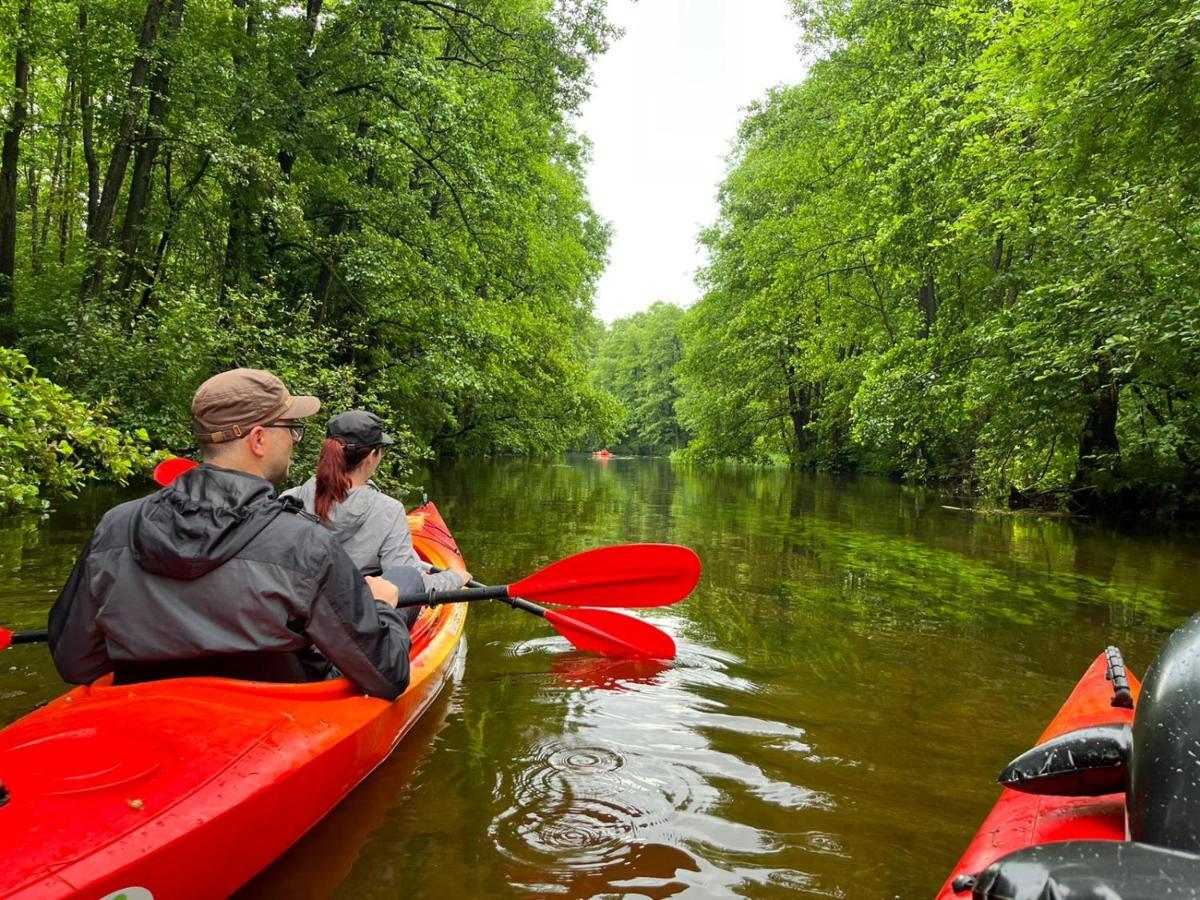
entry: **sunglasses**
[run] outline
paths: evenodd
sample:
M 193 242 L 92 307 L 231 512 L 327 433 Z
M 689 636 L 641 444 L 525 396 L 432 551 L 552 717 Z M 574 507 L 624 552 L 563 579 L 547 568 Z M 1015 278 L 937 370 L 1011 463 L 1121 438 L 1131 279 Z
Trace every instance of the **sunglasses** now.
M 304 438 L 306 430 L 306 423 L 289 423 L 287 424 L 269 424 L 262 427 L 268 428 L 285 428 L 289 430 L 293 444 L 299 444 Z

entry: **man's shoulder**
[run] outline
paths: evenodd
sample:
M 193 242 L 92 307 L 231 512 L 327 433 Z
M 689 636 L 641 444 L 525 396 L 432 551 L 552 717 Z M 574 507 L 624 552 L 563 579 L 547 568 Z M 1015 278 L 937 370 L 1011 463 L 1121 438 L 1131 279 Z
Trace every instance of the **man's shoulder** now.
M 103 514 L 92 535 L 91 543 L 94 550 L 107 548 L 113 546 L 129 545 L 129 521 L 155 494 L 148 495 L 125 502 L 111 508 Z
M 332 533 L 322 525 L 318 517 L 308 512 L 292 496 L 280 500 L 282 511 L 267 527 L 273 541 L 294 548 L 313 552 L 323 555 L 328 553 L 331 546 L 338 544 Z
M 310 502 L 315 492 L 315 478 L 311 477 L 300 484 L 286 490 L 280 493 L 280 497 L 292 497 L 297 499 L 303 504 Z

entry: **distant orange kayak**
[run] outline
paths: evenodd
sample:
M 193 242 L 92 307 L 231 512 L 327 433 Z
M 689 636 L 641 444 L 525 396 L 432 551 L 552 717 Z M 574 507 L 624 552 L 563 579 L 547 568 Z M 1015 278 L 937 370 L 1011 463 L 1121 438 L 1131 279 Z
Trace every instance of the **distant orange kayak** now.
M 466 603 L 424 609 L 413 629 L 410 688 L 394 702 L 364 696 L 345 678 L 309 684 L 272 684 L 215 678 L 182 678 L 115 687 L 109 675 L 89 686 L 77 688 L 0 731 L 0 896 L 30 898 L 83 896 L 134 900 L 227 896 L 274 860 L 324 816 L 389 755 L 442 689 L 456 658 L 466 618 Z M 465 568 L 463 559 L 434 504 L 412 511 L 414 545 L 423 558 L 440 568 Z
M 604 450 L 594 451 L 591 455 L 593 459 L 608 459 L 612 457 L 611 452 L 606 449 L 602 449 Z

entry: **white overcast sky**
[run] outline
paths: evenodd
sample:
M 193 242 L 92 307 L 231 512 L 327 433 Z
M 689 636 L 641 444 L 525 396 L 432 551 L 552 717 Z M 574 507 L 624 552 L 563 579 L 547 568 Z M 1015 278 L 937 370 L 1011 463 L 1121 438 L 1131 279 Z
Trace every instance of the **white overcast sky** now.
M 594 144 L 587 180 L 592 205 L 613 227 L 608 266 L 596 295 L 596 313 L 606 322 L 637 312 L 662 299 L 687 306 L 699 296 L 693 275 L 705 259 L 696 241 L 699 230 L 716 220 L 716 191 L 725 172 L 727 156 L 746 107 L 773 85 L 800 82 L 806 67 L 797 48 L 799 32 L 782 0 L 612 0 L 607 4 L 609 19 L 626 32 L 594 65 L 594 89 L 576 125 Z

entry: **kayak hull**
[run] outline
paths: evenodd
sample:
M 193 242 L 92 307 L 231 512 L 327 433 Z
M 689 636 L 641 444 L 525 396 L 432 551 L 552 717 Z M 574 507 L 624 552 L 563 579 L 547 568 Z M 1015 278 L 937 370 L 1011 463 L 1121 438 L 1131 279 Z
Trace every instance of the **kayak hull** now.
M 228 895 L 284 852 L 386 758 L 441 690 L 454 667 L 466 618 L 465 603 L 424 610 L 414 629 L 410 688 L 394 702 L 363 696 L 345 678 L 313 684 L 270 684 L 213 678 L 188 678 L 113 687 L 110 678 L 73 690 L 0 732 L 0 776 L 10 796 L 0 811 L 0 896 L 25 898 L 75 895 L 190 898 Z M 444 536 L 414 531 L 414 544 L 434 565 L 460 567 L 463 561 L 432 504 L 421 512 Z
M 1004 788 L 996 803 L 937 895 L 937 900 L 959 900 L 970 896 L 970 888 L 954 890 L 956 878 L 976 875 L 997 859 L 1030 845 L 1072 840 L 1126 840 L 1125 794 L 1119 793 L 1096 797 L 1077 797 L 1030 794 Z M 1066 733 L 1097 725 L 1114 724 L 1132 724 L 1140 683 L 1134 676 L 1128 674 L 1128 684 L 1133 706 L 1114 705 L 1114 684 L 1109 678 L 1109 655 L 1103 652 L 1089 667 L 1057 714 L 1035 743 L 1040 744 Z

